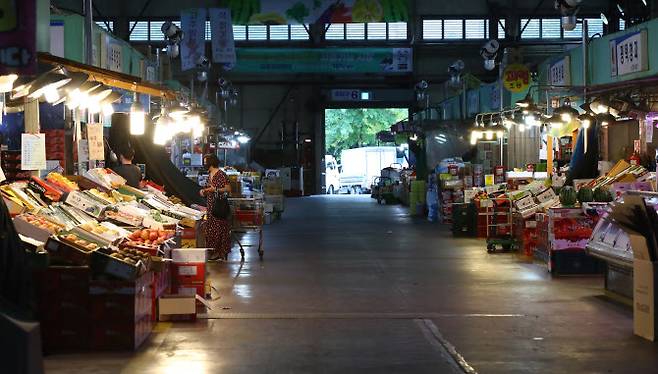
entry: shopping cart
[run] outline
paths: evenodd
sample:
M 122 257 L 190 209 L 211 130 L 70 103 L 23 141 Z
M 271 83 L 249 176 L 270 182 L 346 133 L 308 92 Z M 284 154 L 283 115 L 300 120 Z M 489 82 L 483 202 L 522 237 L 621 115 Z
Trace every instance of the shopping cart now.
M 513 216 L 512 203 L 511 199 L 504 197 L 498 197 L 498 198 L 483 200 L 480 201 L 480 206 L 485 208 L 484 212 L 478 214 L 486 217 L 486 233 L 487 253 L 494 253 L 498 245 L 504 250 L 511 250 L 515 248 L 515 240 L 513 236 Z
M 264 205 L 262 199 L 252 198 L 228 198 L 231 209 L 231 240 L 239 245 L 242 260 L 244 261 L 245 256 L 244 247 L 257 247 L 260 260 L 264 256 L 263 243 Z M 250 235 L 252 240 L 257 239 L 257 243 L 246 244 L 246 240 Z

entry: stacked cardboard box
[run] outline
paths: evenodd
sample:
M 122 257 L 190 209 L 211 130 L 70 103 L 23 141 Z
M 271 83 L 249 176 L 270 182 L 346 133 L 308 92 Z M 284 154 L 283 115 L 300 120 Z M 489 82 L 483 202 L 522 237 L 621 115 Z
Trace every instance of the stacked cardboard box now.
M 91 280 L 90 285 L 90 311 L 94 318 L 94 322 L 91 328 L 91 348 L 97 350 L 135 350 L 142 344 L 149 335 L 153 327 L 152 316 L 152 292 L 153 272 L 148 272 L 133 281 L 101 280 Z
M 90 271 L 88 266 L 52 266 L 37 274 L 37 291 L 38 318 L 41 324 L 41 328 L 43 348 L 46 353 L 84 351 L 89 349 L 91 320 L 89 296 L 89 287 Z
M 62 168 L 65 168 L 66 154 L 66 143 L 65 130 L 61 129 L 55 130 L 44 130 L 45 135 L 46 155 L 46 160 L 55 160 L 59 161 Z
M 203 298 L 206 294 L 205 290 L 206 276 L 206 248 L 181 248 L 172 250 L 172 293 L 182 295 L 198 295 Z

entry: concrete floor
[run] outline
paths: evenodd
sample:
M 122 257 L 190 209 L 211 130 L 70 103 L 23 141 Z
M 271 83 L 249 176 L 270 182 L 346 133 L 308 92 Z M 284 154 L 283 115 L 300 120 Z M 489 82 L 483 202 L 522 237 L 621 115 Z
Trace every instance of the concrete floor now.
M 209 268 L 215 289 L 211 310 L 195 323 L 160 324 L 140 352 L 49 356 L 45 363 L 48 373 L 195 373 L 270 373 L 351 372 L 450 373 L 470 368 L 480 373 L 533 373 L 544 372 L 601 373 L 658 372 L 658 346 L 632 335 L 632 310 L 603 298 L 603 280 L 599 277 L 552 278 L 541 265 L 520 261 L 515 254 L 487 254 L 481 239 L 453 239 L 448 228 L 409 217 L 402 206 L 379 206 L 369 198 L 349 196 L 323 196 L 288 200 L 284 220 L 266 227 L 265 261 L 260 262 L 255 250 L 247 250 L 247 262 L 241 264 L 235 250 L 228 264 L 214 264 Z

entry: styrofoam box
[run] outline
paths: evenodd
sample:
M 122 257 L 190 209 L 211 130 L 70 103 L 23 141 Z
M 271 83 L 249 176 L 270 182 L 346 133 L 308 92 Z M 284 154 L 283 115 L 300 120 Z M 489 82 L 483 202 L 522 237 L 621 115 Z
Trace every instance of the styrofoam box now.
M 174 263 L 206 263 L 206 254 L 209 248 L 178 248 L 176 249 L 172 249 L 172 259 Z

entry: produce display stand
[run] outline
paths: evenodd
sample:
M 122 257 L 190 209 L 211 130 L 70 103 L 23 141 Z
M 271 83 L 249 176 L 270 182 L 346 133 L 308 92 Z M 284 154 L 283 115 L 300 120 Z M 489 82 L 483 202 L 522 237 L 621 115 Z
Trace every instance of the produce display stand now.
M 244 261 L 245 256 L 244 247 L 257 246 L 259 256 L 262 261 L 264 255 L 263 242 L 264 209 L 262 200 L 253 198 L 228 198 L 231 209 L 231 240 L 237 243 L 239 247 L 242 261 Z M 253 244 L 243 244 L 245 236 L 252 234 L 257 237 L 257 245 Z
M 536 213 L 538 242 L 534 253 L 535 257 L 546 263 L 548 271 L 555 275 L 588 274 L 600 273 L 602 269 L 600 261 L 594 257 L 588 256 L 585 252 L 586 245 L 599 218 L 598 215 L 586 214 L 581 207 L 556 207 L 548 209 L 548 213 Z
M 52 172 L 42 179 L 32 176 L 29 181 L 14 181 L 0 186 L 0 197 L 14 206 L 13 224 L 17 232 L 22 235 L 23 248 L 34 263 L 34 316 L 41 324 L 43 348 L 47 352 L 79 352 L 93 350 L 135 350 L 146 340 L 157 318 L 156 306 L 159 297 L 176 291 L 171 261 L 186 234 L 192 243 L 196 243 L 203 211 L 182 205 L 175 198 L 156 191 L 142 191 L 112 183 L 115 175 L 106 169 L 91 169 L 84 177 L 72 178 Z M 206 248 L 198 248 L 204 253 Z
M 499 197 L 495 199 L 487 200 L 484 204 L 481 200 L 481 207 L 485 208 L 484 213 L 479 213 L 486 217 L 486 224 L 487 236 L 486 240 L 487 246 L 487 252 L 494 253 L 498 245 L 505 250 L 513 250 L 515 245 L 515 240 L 512 235 L 513 217 L 512 200 L 505 197 Z

